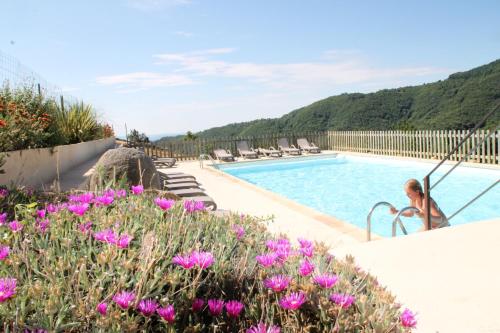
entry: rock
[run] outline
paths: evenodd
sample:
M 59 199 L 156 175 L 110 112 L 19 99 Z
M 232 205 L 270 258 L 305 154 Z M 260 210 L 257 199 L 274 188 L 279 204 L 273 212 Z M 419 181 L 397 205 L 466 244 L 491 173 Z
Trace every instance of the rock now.
M 105 183 L 110 181 L 114 177 L 116 181 L 120 181 L 126 175 L 126 180 L 129 185 L 136 185 L 141 183 L 141 173 L 142 175 L 142 183 L 144 188 L 161 189 L 160 179 L 157 171 L 151 158 L 143 152 L 133 148 L 119 147 L 121 148 L 111 149 L 104 153 L 98 161 L 95 167 L 94 173 L 89 177 L 88 186 L 90 190 L 94 190 Z M 141 170 L 139 173 L 139 165 Z

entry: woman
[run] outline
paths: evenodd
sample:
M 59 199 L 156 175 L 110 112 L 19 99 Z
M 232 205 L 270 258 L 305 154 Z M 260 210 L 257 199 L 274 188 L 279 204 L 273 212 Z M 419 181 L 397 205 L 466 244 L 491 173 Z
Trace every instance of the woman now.
M 422 187 L 418 180 L 414 179 L 409 179 L 405 184 L 404 189 L 406 193 L 410 200 L 410 206 L 417 208 L 420 211 L 416 212 L 418 217 L 425 219 L 425 215 L 426 207 Z M 438 206 L 435 201 L 431 197 L 430 201 L 431 221 L 432 230 L 433 229 L 449 226 L 449 222 L 446 216 Z M 414 217 L 414 211 L 407 211 L 400 214 L 407 217 Z M 391 206 L 390 211 L 393 214 L 397 214 L 399 211 L 395 208 Z M 425 230 L 426 228 L 425 224 L 423 230 Z

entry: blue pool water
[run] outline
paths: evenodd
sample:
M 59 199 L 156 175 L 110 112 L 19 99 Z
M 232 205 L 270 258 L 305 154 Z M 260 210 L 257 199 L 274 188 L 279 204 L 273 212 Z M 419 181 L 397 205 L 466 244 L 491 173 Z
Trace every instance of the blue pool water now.
M 365 229 L 367 215 L 372 206 L 379 201 L 388 201 L 400 209 L 409 203 L 402 186 L 408 178 L 415 178 L 421 180 L 436 164 L 401 160 L 340 155 L 336 157 L 309 158 L 289 160 L 263 161 L 219 166 L 221 170 L 239 178 L 286 197 L 297 202 Z M 433 190 L 432 196 L 447 216 L 450 216 L 467 202 L 500 178 L 500 170 L 485 169 L 466 167 L 458 167 Z M 500 217 L 500 185 L 497 186 L 449 221 L 452 226 L 475 221 Z M 391 223 L 393 215 L 389 215 L 387 207 L 380 207 L 373 213 L 372 224 L 372 232 L 385 236 L 391 236 Z M 421 219 L 416 218 L 403 218 L 404 223 L 409 232 L 416 232 L 422 225 Z M 445 166 L 432 176 L 431 183 L 436 181 L 449 169 Z

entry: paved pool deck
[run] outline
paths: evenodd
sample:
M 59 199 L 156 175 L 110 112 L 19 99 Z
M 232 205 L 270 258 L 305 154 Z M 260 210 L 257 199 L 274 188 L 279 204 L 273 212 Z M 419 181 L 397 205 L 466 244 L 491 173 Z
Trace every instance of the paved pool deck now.
M 194 175 L 205 190 L 216 202 L 219 208 L 262 217 L 274 217 L 267 225 L 271 232 L 284 233 L 293 239 L 301 236 L 325 243 L 334 255 L 342 257 L 352 253 L 361 267 L 377 276 L 381 284 L 386 285 L 403 305 L 418 313 L 418 332 L 457 332 L 500 332 L 500 259 L 500 219 L 475 223 L 389 239 L 379 239 L 366 243 L 366 231 L 353 226 L 226 174 L 209 167 L 210 162 L 205 162 L 205 167 L 201 169 L 198 161 L 180 162 L 173 168 L 162 170 L 166 172 L 184 172 Z

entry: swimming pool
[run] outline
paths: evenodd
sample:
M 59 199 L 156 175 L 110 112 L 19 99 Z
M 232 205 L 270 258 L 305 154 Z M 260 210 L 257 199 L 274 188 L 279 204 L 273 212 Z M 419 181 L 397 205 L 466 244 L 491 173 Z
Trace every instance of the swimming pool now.
M 422 179 L 436 164 L 408 160 L 346 155 L 330 157 L 324 155 L 317 158 L 307 157 L 298 159 L 276 160 L 220 165 L 219 169 L 229 174 L 322 212 L 366 230 L 366 216 L 376 202 L 387 201 L 400 208 L 408 205 L 408 200 L 403 190 L 403 185 L 408 178 Z M 459 166 L 433 190 L 432 196 L 446 215 L 450 216 L 470 200 L 500 178 L 500 170 Z M 500 217 L 500 190 L 498 185 L 450 220 L 452 226 L 475 221 Z M 372 232 L 382 236 L 391 237 L 391 223 L 393 216 L 389 214 L 387 207 L 379 207 L 374 213 L 372 219 Z M 404 225 L 410 233 L 417 231 L 422 225 L 420 218 L 403 218 Z M 437 181 L 450 167 L 445 165 L 431 177 L 431 183 Z

